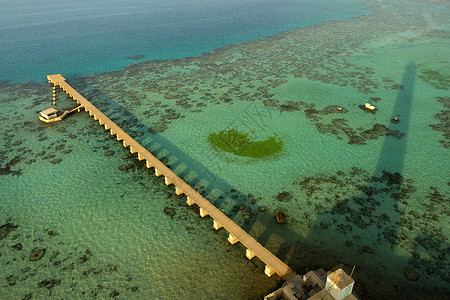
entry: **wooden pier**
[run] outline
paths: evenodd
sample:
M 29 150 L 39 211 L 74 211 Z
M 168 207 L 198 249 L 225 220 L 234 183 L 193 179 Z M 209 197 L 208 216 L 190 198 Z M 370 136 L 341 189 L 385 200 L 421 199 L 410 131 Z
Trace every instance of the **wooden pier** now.
M 122 141 L 124 147 L 129 147 L 132 154 L 137 153 L 138 159 L 146 161 L 147 168 L 154 168 L 155 176 L 164 176 L 166 186 L 173 184 L 177 195 L 185 194 L 187 198 L 187 204 L 190 206 L 194 204 L 199 205 L 201 217 L 211 216 L 213 219 L 213 226 L 217 230 L 223 227 L 229 234 L 228 241 L 232 244 L 239 242 L 246 247 L 246 258 L 251 259 L 257 257 L 266 265 L 265 270 L 265 274 L 269 277 L 276 273 L 287 281 L 291 280 L 297 274 L 283 262 L 259 243 L 239 226 L 201 195 L 193 188 L 179 177 L 141 145 L 119 127 L 67 83 L 65 78 L 59 74 L 47 76 L 49 83 L 59 87 L 64 91 L 84 109 L 107 130 L 109 130 L 111 135 L 115 135 L 118 141 Z

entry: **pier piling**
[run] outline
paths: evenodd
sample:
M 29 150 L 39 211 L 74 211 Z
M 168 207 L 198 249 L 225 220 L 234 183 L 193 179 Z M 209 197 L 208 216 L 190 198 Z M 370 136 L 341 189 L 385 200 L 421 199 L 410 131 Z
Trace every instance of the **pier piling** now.
M 65 78 L 59 74 L 47 76 L 49 83 L 53 84 L 53 99 L 55 102 L 56 96 L 56 88 L 59 87 L 64 91 L 86 111 L 97 120 L 101 126 L 104 126 L 105 130 L 109 130 L 111 136 L 115 135 L 118 141 L 123 141 L 123 147 L 130 147 L 130 153 L 138 153 L 137 157 L 140 161 L 145 159 L 147 168 L 153 167 L 156 176 L 164 176 L 165 185 L 175 184 L 175 193 L 178 195 L 185 194 L 187 206 L 191 206 L 197 204 L 200 209 L 200 216 L 203 217 L 210 215 L 214 221 L 213 226 L 216 231 L 223 227 L 229 232 L 228 242 L 233 245 L 239 242 L 246 247 L 246 258 L 253 259 L 256 255 L 265 265 L 265 274 L 270 277 L 276 273 L 285 280 L 288 281 L 295 277 L 297 274 L 283 262 L 259 243 L 233 221 L 177 175 L 122 129 L 68 84 Z

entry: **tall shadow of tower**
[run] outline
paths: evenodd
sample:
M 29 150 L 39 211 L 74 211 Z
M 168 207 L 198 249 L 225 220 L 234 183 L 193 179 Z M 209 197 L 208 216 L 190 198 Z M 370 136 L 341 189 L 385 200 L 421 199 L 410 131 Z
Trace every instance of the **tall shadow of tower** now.
M 398 117 L 399 123 L 389 122 L 387 129 L 388 136 L 385 137 L 373 174 L 356 168 L 348 175 L 346 180 L 352 179 L 351 188 L 359 192 L 351 194 L 348 198 L 336 200 L 334 206 L 321 212 L 312 227 L 322 231 L 327 237 L 337 235 L 337 241 L 351 233 L 352 238 L 343 243 L 337 242 L 336 255 L 332 254 L 331 242 L 325 245 L 324 256 L 328 258 L 325 263 L 339 263 L 340 256 L 337 252 L 346 255 L 341 257 L 346 263 L 360 265 L 360 272 L 356 272 L 356 281 L 361 283 L 370 290 L 369 295 L 376 291 L 376 286 L 386 286 L 385 278 L 403 278 L 404 267 L 396 269 L 393 265 L 402 266 L 406 265 L 407 257 L 399 254 L 395 247 L 403 241 L 399 241 L 402 227 L 401 221 L 400 202 L 408 197 L 408 183 L 404 182 L 403 175 L 407 151 L 408 135 L 417 67 L 414 62 L 410 62 L 404 69 L 401 85 L 390 118 Z M 404 134 L 401 138 L 389 136 L 390 132 L 400 131 Z M 311 232 L 306 240 L 317 238 L 317 232 Z M 302 258 L 301 249 L 296 249 L 298 256 Z M 322 223 L 324 219 L 329 219 L 328 224 Z M 392 270 L 398 271 L 398 274 L 392 274 Z M 322 267 L 331 267 L 329 264 Z M 379 276 L 381 272 L 385 276 Z
M 402 86 L 398 94 L 391 118 L 399 117 L 400 122 L 398 124 L 390 123 L 389 130 L 400 130 L 406 135 L 400 139 L 385 138 L 375 171 L 375 176 L 381 174 L 384 170 L 388 169 L 392 172 L 397 172 L 402 175 L 406 152 L 407 139 L 410 121 L 410 117 L 414 91 L 415 80 L 417 67 L 414 62 L 410 62 L 405 68 L 401 85 Z
M 364 198 L 370 202 L 380 202 L 379 211 L 374 211 L 371 216 L 367 217 L 369 223 L 380 222 L 375 217 L 390 208 L 388 219 L 379 231 L 383 231 L 394 245 L 399 238 L 400 227 L 400 214 L 396 208 L 403 195 L 403 172 L 407 148 L 407 141 L 414 90 L 416 72 L 417 66 L 412 62 L 405 67 L 402 82 L 402 88 L 398 93 L 391 117 L 391 119 L 398 116 L 400 120 L 399 124 L 389 123 L 388 130 L 400 130 L 406 134 L 400 139 L 385 137 L 372 179 L 364 186 L 361 194 L 353 198 Z M 197 161 L 188 155 L 176 145 L 161 136 L 155 137 L 142 136 L 142 141 L 146 148 L 158 149 L 156 141 L 160 142 L 166 152 L 166 156 L 173 156 L 178 159 L 170 167 L 175 168 L 180 164 L 185 164 L 186 168 L 179 174 L 182 178 L 191 170 L 208 170 L 208 164 L 203 166 L 202 162 Z M 290 257 L 294 258 L 301 257 L 305 248 L 293 246 L 290 240 L 296 233 L 285 226 L 281 239 L 287 242 L 280 246 L 277 255 L 282 260 L 286 261 L 292 268 L 296 268 L 295 262 L 289 261 Z M 191 186 L 197 184 L 201 179 L 213 183 L 201 192 L 206 195 L 215 187 L 220 187 L 223 193 L 234 188 L 226 180 L 208 172 L 204 172 L 190 181 Z M 121 112 L 127 111 L 127 120 L 132 122 L 135 127 L 146 127 L 137 118 L 111 99 L 107 99 L 108 104 L 113 104 L 118 107 Z M 255 238 L 264 246 L 274 231 L 268 227 Z M 382 256 L 407 261 L 406 257 L 399 256 L 392 247 L 385 250 Z M 384 193 L 368 195 L 368 192 L 380 190 L 380 183 L 385 184 L 389 187 L 389 193 Z M 361 253 L 360 257 L 367 255 L 366 259 L 377 260 L 382 260 L 378 257 L 379 253 L 376 249 L 375 253 Z M 251 218 L 245 229 L 251 229 L 255 221 Z M 333 213 L 336 207 L 329 211 L 323 211 L 323 215 Z M 224 200 L 218 199 L 215 204 L 220 206 Z M 314 238 L 310 236 L 305 239 L 305 243 Z M 319 260 L 317 264 L 326 267 Z M 239 198 L 245 198 L 245 195 L 239 195 Z M 235 215 L 230 210 L 227 214 Z M 373 233 L 373 230 L 367 232 L 368 235 Z M 354 261 L 348 260 L 349 265 Z M 238 190 L 235 194 L 240 194 Z

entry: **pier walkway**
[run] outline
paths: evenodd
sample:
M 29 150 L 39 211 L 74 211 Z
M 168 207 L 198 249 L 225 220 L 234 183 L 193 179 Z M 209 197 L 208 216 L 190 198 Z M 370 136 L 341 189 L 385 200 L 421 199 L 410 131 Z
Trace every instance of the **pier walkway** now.
M 84 109 L 107 130 L 109 130 L 111 135 L 115 135 L 118 141 L 122 141 L 124 147 L 129 147 L 132 154 L 136 153 L 140 161 L 145 160 L 147 168 L 154 168 L 156 176 L 164 176 L 166 186 L 173 184 L 177 195 L 185 194 L 187 198 L 187 204 L 190 206 L 196 203 L 199 207 L 201 217 L 211 216 L 213 220 L 213 227 L 217 230 L 223 227 L 229 233 L 228 240 L 231 244 L 236 244 L 238 241 L 246 247 L 246 258 L 251 259 L 257 257 L 266 265 L 265 270 L 265 274 L 269 277 L 276 273 L 285 280 L 288 281 L 297 275 L 295 272 L 268 250 L 259 243 L 251 236 L 222 212 L 201 195 L 193 188 L 179 177 L 141 145 L 130 136 L 67 83 L 65 78 L 59 74 L 47 76 L 49 82 L 55 86 L 60 88 L 64 91 Z

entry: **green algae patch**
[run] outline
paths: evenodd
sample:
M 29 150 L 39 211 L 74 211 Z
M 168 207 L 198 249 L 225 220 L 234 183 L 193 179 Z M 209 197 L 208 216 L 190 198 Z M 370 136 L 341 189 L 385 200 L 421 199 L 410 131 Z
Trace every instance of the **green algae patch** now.
M 223 151 L 232 153 L 239 156 L 257 158 L 261 158 L 273 155 L 280 152 L 283 146 L 283 142 L 275 136 L 271 136 L 264 140 L 260 141 L 254 141 L 252 137 L 245 133 L 242 133 L 234 129 L 217 132 L 219 133 L 211 133 L 208 137 L 208 142 L 214 147 Z

